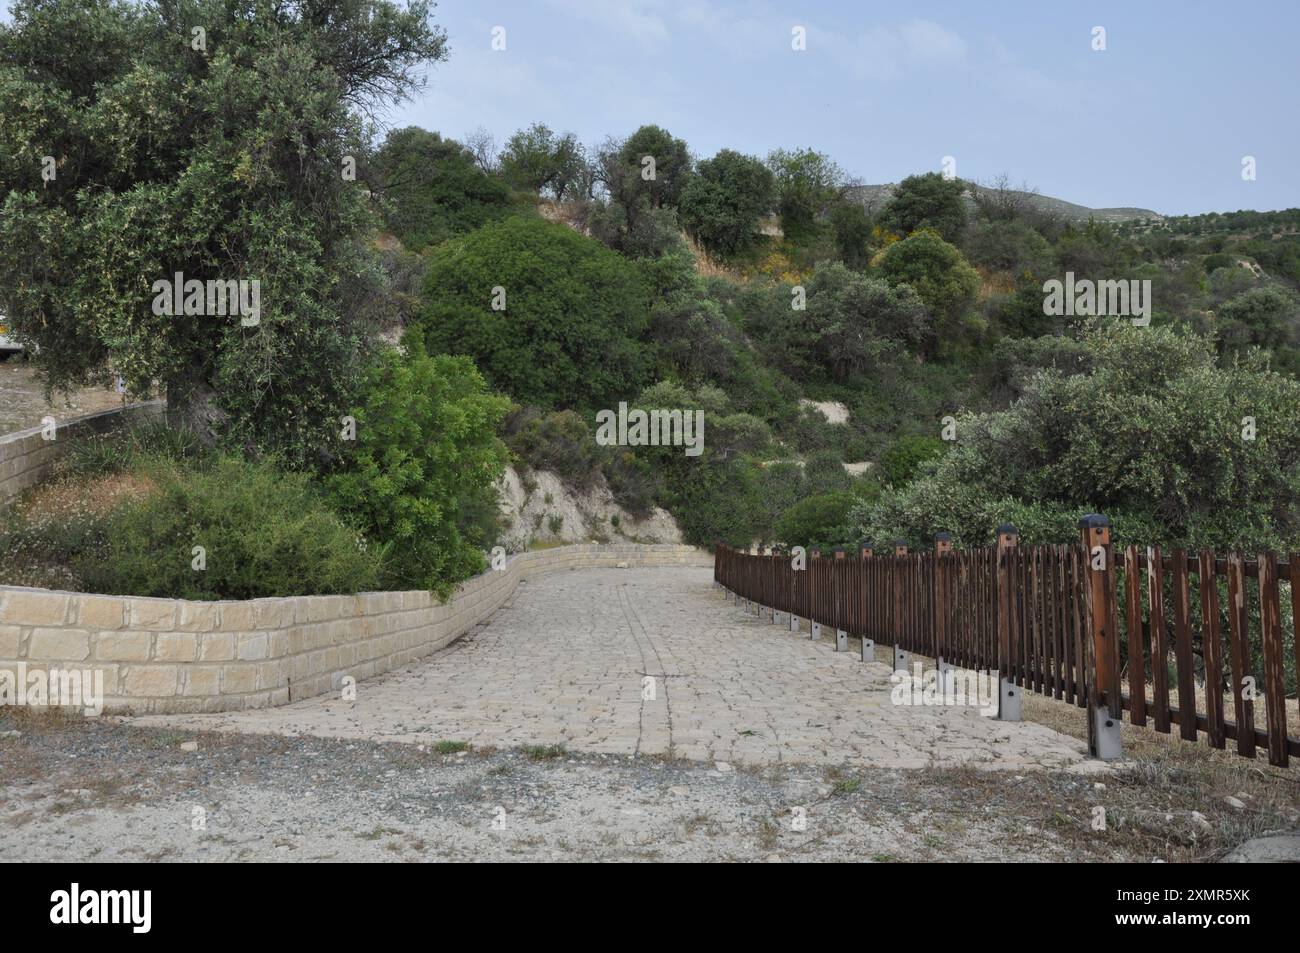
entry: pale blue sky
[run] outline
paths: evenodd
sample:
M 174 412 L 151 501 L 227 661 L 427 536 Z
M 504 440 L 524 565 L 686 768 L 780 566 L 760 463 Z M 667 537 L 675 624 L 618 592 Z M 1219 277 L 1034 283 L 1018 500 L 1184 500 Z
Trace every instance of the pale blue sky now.
M 1257 0 L 1248 4 L 1186 0 L 951 2 L 883 3 L 855 0 L 778 3 L 761 0 L 440 0 L 433 18 L 450 33 L 451 59 L 429 71 L 429 88 L 387 116 L 394 125 L 415 123 L 457 138 L 481 124 L 503 139 L 516 129 L 537 120 L 591 143 L 651 121 L 667 127 L 703 158 L 725 147 L 761 155 L 776 147 L 810 147 L 829 153 L 848 171 L 873 184 L 940 167 L 943 156 L 955 156 L 957 175 L 982 181 L 1003 172 L 1050 195 L 1092 206 L 1143 206 L 1168 214 L 1300 206 L 1300 5 L 1293 0 Z M 1239 171 L 1245 154 L 1257 158 L 1257 181 L 1244 182 Z M 807 51 L 791 50 L 791 28 L 806 27 Z M 492 27 L 506 28 L 506 51 L 491 50 Z M 1107 50 L 1091 49 L 1093 27 L 1105 27 Z

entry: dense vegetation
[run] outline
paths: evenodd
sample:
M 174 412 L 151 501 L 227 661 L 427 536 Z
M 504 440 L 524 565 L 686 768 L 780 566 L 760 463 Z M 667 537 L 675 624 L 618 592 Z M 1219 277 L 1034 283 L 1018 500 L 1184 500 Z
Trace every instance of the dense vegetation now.
M 222 542 L 225 553 L 299 552 L 301 526 L 276 517 L 292 504 L 311 516 L 332 554 L 317 561 L 378 585 L 443 590 L 480 568 L 497 531 L 493 485 L 506 464 L 557 471 L 576 489 L 604 482 L 633 515 L 667 507 L 689 541 L 821 543 L 902 536 L 917 546 L 942 529 L 968 544 L 989 542 L 995 524 L 1012 519 L 1030 540 L 1069 539 L 1080 511 L 1107 511 L 1123 540 L 1280 549 L 1300 542 L 1300 212 L 1239 212 L 1116 225 L 1063 221 L 1003 182 L 979 187 L 930 172 L 906 178 L 878 208 L 834 158 L 795 144 L 755 157 L 728 148 L 702 158 L 669 130 L 649 124 L 591 147 L 538 121 L 509 136 L 499 151 L 481 130 L 463 141 L 411 126 L 376 138 L 364 117 L 418 87 L 418 70 L 445 57 L 445 39 L 422 3 L 299 0 L 274 10 L 205 2 L 206 49 L 163 8 L 86 0 L 20 1 L 0 43 L 0 303 L 54 388 L 121 374 L 133 394 L 159 388 L 203 451 L 132 464 L 143 492 L 109 508 L 124 573 L 151 544 L 186 557 L 208 519 L 259 520 L 284 532 L 268 537 L 250 524 Z M 256 328 L 232 316 L 155 316 L 150 282 L 178 271 L 196 279 L 261 277 L 263 306 Z M 704 451 L 688 456 L 680 446 L 598 446 L 595 412 L 630 408 L 705 412 Z M 1043 283 L 1073 279 L 1150 282 L 1151 323 L 1050 313 Z M 127 586 L 154 592 L 246 592 L 246 574 L 211 575 L 204 585 L 144 569 Z M 258 511 L 201 481 L 240 465 L 271 499 Z M 263 575 L 271 589 L 346 587 L 328 567 L 309 579 Z M 50 52 L 89 30 L 95 54 L 73 62 Z M 210 515 L 184 486 L 187 469 L 213 494 Z M 53 182 L 40 175 L 47 149 L 59 160 Z M 383 344 L 379 331 L 402 331 L 401 348 Z M 81 543 L 106 546 L 98 522 Z

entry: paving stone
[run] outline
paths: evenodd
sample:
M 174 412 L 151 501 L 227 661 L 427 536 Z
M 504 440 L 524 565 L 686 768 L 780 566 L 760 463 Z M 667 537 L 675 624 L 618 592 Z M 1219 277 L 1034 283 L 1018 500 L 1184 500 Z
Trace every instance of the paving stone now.
M 966 765 L 989 768 L 1095 768 L 1081 742 L 1031 722 L 1001 723 L 968 706 L 914 707 L 891 704 L 890 664 L 861 662 L 859 652 L 834 653 L 832 640 L 811 641 L 741 611 L 711 587 L 711 570 L 695 568 L 584 569 L 532 578 L 482 627 L 409 668 L 358 683 L 355 705 L 327 695 L 276 708 L 206 715 L 146 716 L 137 721 L 204 728 L 432 743 L 448 739 L 495 746 L 564 744 L 569 750 L 624 755 L 670 753 L 687 759 L 764 763 L 845 763 L 892 768 Z M 642 691 L 645 677 L 654 677 L 654 698 Z

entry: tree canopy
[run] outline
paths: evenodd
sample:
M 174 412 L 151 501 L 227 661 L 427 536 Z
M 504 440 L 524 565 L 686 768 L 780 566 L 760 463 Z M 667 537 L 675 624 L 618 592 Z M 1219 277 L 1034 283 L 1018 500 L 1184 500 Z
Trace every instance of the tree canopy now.
M 121 374 L 136 394 L 161 381 L 171 414 L 211 440 L 280 451 L 299 461 L 328 454 L 370 338 L 363 303 L 373 289 L 374 258 L 364 241 L 369 220 L 362 183 L 347 178 L 346 169 L 363 152 L 363 116 L 419 87 L 421 65 L 446 58 L 446 35 L 428 22 L 429 5 L 421 0 L 403 6 L 378 0 L 225 3 L 209 0 L 185 7 L 85 0 L 18 0 L 11 25 L 0 26 L 0 224 L 0 295 L 16 334 L 39 349 L 39 369 L 51 387 L 64 388 Z M 259 281 L 259 321 L 247 325 L 240 314 L 156 314 L 154 283 L 181 273 L 186 281 Z M 53 158 L 54 179 L 44 180 L 45 156 Z
M 639 340 L 649 321 L 650 295 L 646 278 L 635 264 L 567 227 L 531 216 L 514 216 L 432 249 L 428 255 L 421 326 L 431 353 L 465 354 L 473 358 L 490 383 L 520 401 L 547 407 L 610 407 L 641 388 L 650 358 Z

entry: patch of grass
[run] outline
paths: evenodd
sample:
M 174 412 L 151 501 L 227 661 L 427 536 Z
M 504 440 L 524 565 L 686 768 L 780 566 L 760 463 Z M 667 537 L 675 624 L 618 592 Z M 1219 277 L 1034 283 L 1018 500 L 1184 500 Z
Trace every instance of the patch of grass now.
M 445 755 L 468 751 L 471 745 L 466 741 L 447 740 L 436 742 L 432 749 L 437 753 Z
M 825 780 L 832 786 L 832 794 L 836 796 L 844 796 L 856 792 L 861 786 L 860 778 L 847 774 L 840 766 L 827 767 L 824 773 Z
M 564 757 L 568 753 L 563 745 L 525 745 L 522 750 L 526 757 L 535 762 L 552 760 Z
M 838 796 L 842 796 L 854 793 L 859 789 L 861 783 L 859 778 L 843 778 L 835 783 L 832 789 L 832 793 Z

